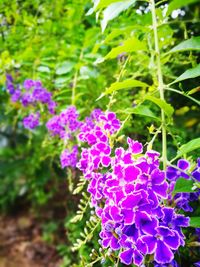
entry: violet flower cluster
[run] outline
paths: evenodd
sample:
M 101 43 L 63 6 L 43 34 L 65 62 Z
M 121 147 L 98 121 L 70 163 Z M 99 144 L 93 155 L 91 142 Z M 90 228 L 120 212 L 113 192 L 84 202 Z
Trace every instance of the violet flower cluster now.
M 39 116 L 38 106 L 42 104 L 43 106 L 47 106 L 48 111 L 51 115 L 55 113 L 56 103 L 52 98 L 52 95 L 47 89 L 43 88 L 42 84 L 40 81 L 28 79 L 25 80 L 22 86 L 18 84 L 15 87 L 14 83 L 13 78 L 10 74 L 6 74 L 6 85 L 7 89 L 11 96 L 11 101 L 14 102 L 20 102 L 26 109 L 29 105 L 30 106 L 34 109 L 34 113 L 30 114 L 26 117 L 23 119 L 23 123 L 24 127 L 31 130 L 38 126 L 39 125 L 39 121 L 40 115 Z
M 69 106 L 59 114 L 52 117 L 46 124 L 46 126 L 49 132 L 52 136 L 58 136 L 64 143 L 65 144 L 70 142 L 73 143 L 76 138 L 77 133 L 82 125 L 82 123 L 79 119 L 79 115 L 77 111 L 75 106 Z M 76 145 L 72 145 L 74 146 L 70 149 L 72 150 L 66 149 L 61 152 L 60 159 L 61 164 L 62 168 L 69 167 L 75 168 L 78 161 L 78 146 Z
M 177 163 L 177 167 L 174 167 L 170 166 L 167 168 L 166 175 L 170 183 L 170 191 L 171 193 L 174 189 L 176 182 L 179 178 L 183 178 L 187 180 L 191 180 L 191 179 L 195 182 L 200 182 L 200 158 L 197 159 L 197 164 L 195 168 L 191 173 L 191 175 L 187 175 L 190 168 L 190 164 L 187 160 L 183 159 L 180 159 Z M 193 208 L 190 206 L 190 202 L 192 202 L 197 201 L 200 197 L 200 188 L 196 188 L 195 192 L 187 193 L 188 192 L 182 193 L 178 193 L 174 196 L 171 194 L 168 195 L 169 201 L 174 203 L 177 209 L 181 209 L 186 212 L 192 212 Z
M 89 180 L 88 191 L 91 195 L 97 216 L 101 219 L 102 229 L 100 233 L 100 243 L 103 248 L 108 248 L 112 251 L 120 251 L 119 257 L 121 262 L 127 265 L 134 263 L 137 266 L 144 264 L 146 255 L 153 255 L 153 259 L 157 266 L 164 266 L 169 263 L 173 265 L 174 259 L 174 255 L 180 246 L 184 246 L 184 236 L 181 228 L 189 226 L 189 219 L 183 215 L 177 214 L 174 208 L 165 206 L 164 203 L 167 198 L 168 182 L 166 181 L 165 172 L 159 169 L 159 153 L 152 150 L 143 154 L 143 148 L 142 144 L 127 137 L 127 149 L 119 147 L 114 150 L 111 145 L 112 138 L 120 128 L 120 122 L 113 112 L 99 113 L 97 116 L 89 119 L 82 125 L 79 140 L 87 143 L 90 148 L 83 148 L 80 159 L 77 166 L 84 174 L 85 178 Z

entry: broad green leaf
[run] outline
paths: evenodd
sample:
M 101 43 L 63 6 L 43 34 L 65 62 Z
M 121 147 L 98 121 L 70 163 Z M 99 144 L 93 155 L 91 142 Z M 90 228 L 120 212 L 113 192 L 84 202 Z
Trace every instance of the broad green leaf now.
M 58 87 L 62 87 L 66 86 L 66 85 L 70 80 L 70 78 L 68 77 L 62 77 L 55 79 L 55 86 Z
M 174 0 L 169 4 L 166 14 L 166 16 L 170 15 L 172 11 L 178 9 L 182 7 L 187 6 L 190 4 L 197 2 L 199 2 L 199 0 Z
M 74 65 L 75 64 L 69 61 L 65 61 L 67 62 L 64 62 L 57 67 L 56 72 L 57 75 L 60 75 L 68 73 L 71 71 Z
M 190 225 L 191 227 L 200 228 L 200 217 L 190 217 Z
M 115 58 L 122 53 L 137 51 L 142 50 L 146 50 L 146 45 L 145 43 L 140 41 L 136 38 L 134 37 L 130 37 L 132 38 L 127 39 L 122 45 L 114 48 L 103 58 L 106 59 L 111 59 Z
M 110 87 L 107 88 L 104 93 L 102 93 L 100 97 L 96 100 L 98 100 L 104 96 L 112 93 L 115 91 L 116 91 L 129 88 L 136 87 L 148 87 L 148 84 L 145 83 L 137 80 L 128 79 L 121 82 L 118 82 L 112 83 Z
M 118 82 L 112 83 L 110 87 L 106 89 L 105 94 L 110 94 L 115 91 L 128 88 L 135 87 L 148 87 L 148 84 L 145 83 L 138 80 L 130 79 L 128 79 L 121 82 Z
M 148 108 L 150 107 L 140 104 L 142 105 L 139 105 L 133 108 L 128 108 L 124 110 L 120 111 L 117 112 L 119 113 L 134 114 L 147 117 L 151 118 L 157 121 L 160 121 L 160 118 L 156 117 L 156 115 Z
M 136 0 L 127 0 L 119 2 L 110 4 L 103 12 L 103 18 L 101 22 L 102 33 L 105 30 L 109 21 L 114 19 L 115 18 L 123 11 L 127 10 L 130 6 L 134 4 Z
M 151 96 L 147 96 L 146 95 L 145 100 L 149 100 L 151 101 L 157 105 L 163 110 L 164 110 L 165 114 L 169 117 L 171 117 L 174 111 L 173 107 L 165 101 L 155 97 Z
M 40 72 L 49 73 L 50 71 L 49 67 L 45 66 L 40 66 L 36 69 Z
M 195 138 L 197 139 L 194 139 L 185 144 L 180 147 L 178 152 L 177 155 L 179 157 L 184 154 L 186 154 L 190 152 L 199 148 L 200 148 L 200 138 Z
M 120 29 L 115 29 L 110 32 L 106 37 L 104 41 L 104 43 L 108 43 L 109 42 L 120 35 L 124 35 L 126 34 L 130 35 L 130 33 L 133 29 L 133 27 L 132 26 L 128 26 Z
M 97 5 L 96 4 L 95 11 L 96 11 L 103 8 L 108 7 L 110 4 L 121 1 L 119 0 L 100 0 Z
M 194 182 L 191 180 L 187 180 L 183 178 L 179 178 L 176 182 L 174 190 L 173 189 L 173 194 L 179 193 L 190 192 L 194 192 L 194 190 L 192 190 L 193 184 Z
M 179 44 L 173 48 L 168 52 L 166 54 L 179 52 L 184 51 L 196 50 L 200 50 L 200 36 L 196 36 L 198 37 L 193 37 L 190 39 L 184 41 Z
M 200 63 L 199 65 L 195 66 L 197 67 L 191 68 L 187 70 L 174 81 L 175 82 L 170 83 L 170 85 L 181 81 L 184 80 L 192 78 L 196 78 L 196 77 L 200 76 Z

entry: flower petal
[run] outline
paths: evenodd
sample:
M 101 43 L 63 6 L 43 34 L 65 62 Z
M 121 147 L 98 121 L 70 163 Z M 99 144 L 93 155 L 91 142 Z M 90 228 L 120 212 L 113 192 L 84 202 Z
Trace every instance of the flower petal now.
M 158 263 L 162 264 L 169 263 L 173 260 L 174 256 L 174 255 L 170 248 L 166 245 L 165 244 L 165 243 L 160 240 L 157 241 L 157 246 L 154 256 L 155 261 Z
M 126 250 L 120 253 L 120 258 L 121 262 L 127 265 L 130 265 L 131 264 L 133 260 L 133 255 L 134 251 L 133 249 L 130 249 Z

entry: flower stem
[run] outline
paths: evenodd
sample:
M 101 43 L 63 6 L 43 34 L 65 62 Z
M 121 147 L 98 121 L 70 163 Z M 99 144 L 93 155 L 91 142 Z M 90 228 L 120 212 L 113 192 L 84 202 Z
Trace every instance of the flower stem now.
M 164 87 L 162 71 L 161 64 L 161 59 L 160 54 L 158 37 L 157 26 L 156 10 L 155 5 L 155 0 L 150 0 L 151 5 L 152 21 L 153 30 L 154 36 L 155 50 L 156 58 L 157 72 L 158 84 L 158 88 L 160 96 L 160 99 L 165 101 L 164 94 Z M 163 169 L 166 169 L 167 161 L 167 141 L 166 126 L 166 122 L 164 110 L 162 108 L 161 112 L 162 128 L 162 153 L 163 165 Z

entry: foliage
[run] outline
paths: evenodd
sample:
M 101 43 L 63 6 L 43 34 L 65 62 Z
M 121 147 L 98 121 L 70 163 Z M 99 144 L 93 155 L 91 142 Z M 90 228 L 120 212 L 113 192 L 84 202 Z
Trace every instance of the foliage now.
M 57 102 L 56 114 L 60 113 L 70 105 L 76 105 L 82 122 L 96 108 L 114 111 L 122 122 L 122 126 L 110 142 L 113 147 L 116 140 L 119 147 L 125 144 L 124 134 L 143 142 L 147 150 L 152 148 L 162 153 L 162 165 L 164 169 L 179 158 L 185 158 L 191 162 L 190 173 L 194 171 L 196 158 L 198 157 L 200 144 L 199 135 L 200 126 L 199 111 L 199 81 L 200 71 L 198 57 L 200 47 L 199 26 L 199 12 L 198 1 L 190 0 L 179 1 L 175 0 L 169 2 L 165 1 L 156 2 L 154 7 L 154 1 L 134 1 L 101 0 L 92 2 L 84 0 L 71 1 L 67 0 L 55 1 L 42 0 L 10 1 L 1 0 L 0 7 L 1 36 L 0 41 L 0 128 L 0 175 L 1 179 L 0 192 L 0 209 L 5 212 L 15 206 L 18 200 L 27 199 L 37 212 L 40 206 L 44 206 L 54 199 L 65 179 L 67 180 L 69 194 L 78 194 L 73 204 L 67 204 L 68 213 L 66 226 L 70 247 L 76 247 L 78 257 L 75 261 L 69 249 L 60 250 L 65 256 L 66 266 L 93 266 L 91 262 L 98 264 L 102 259 L 107 259 L 107 264 L 102 261 L 101 266 L 116 262 L 116 253 L 98 251 L 98 233 L 92 230 L 99 227 L 95 214 L 91 215 L 90 197 L 85 193 L 88 184 L 85 178 L 79 178 L 80 172 L 76 169 L 60 169 L 59 154 L 65 149 L 71 149 L 73 144 L 85 147 L 77 138 L 76 131 L 71 144 L 57 137 L 51 138 L 45 127 L 49 117 L 44 109 L 40 106 L 43 122 L 33 131 L 25 130 L 22 125 L 22 118 L 27 115 L 27 110 L 20 103 L 11 101 L 6 90 L 6 73 L 12 74 L 16 84 L 23 84 L 25 79 L 42 80 L 43 85 L 52 93 L 53 100 Z M 199 185 L 180 177 L 176 182 L 174 194 L 193 192 L 193 187 Z M 194 202 L 191 225 L 198 228 L 200 212 Z M 51 240 L 51 232 L 56 231 L 56 223 L 52 221 L 43 233 L 47 241 Z M 187 264 L 193 264 L 196 259 L 190 258 L 187 251 Z M 87 251 L 94 249 L 91 261 Z M 84 240 L 76 242 L 82 236 Z M 73 202 L 69 195 L 68 202 Z M 80 227 L 84 233 L 80 235 Z

